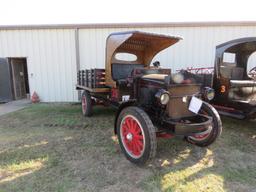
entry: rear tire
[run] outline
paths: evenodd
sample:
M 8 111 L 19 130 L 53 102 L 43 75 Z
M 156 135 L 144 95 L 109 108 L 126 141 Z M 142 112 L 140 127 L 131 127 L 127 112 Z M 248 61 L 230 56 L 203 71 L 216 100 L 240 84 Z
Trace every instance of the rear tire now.
M 82 111 L 83 115 L 88 117 L 92 115 L 92 101 L 90 93 L 88 91 L 84 91 L 82 95 L 81 102 L 82 100 Z
M 196 145 L 201 147 L 205 147 L 210 145 L 211 144 L 221 135 L 222 129 L 222 123 L 219 115 L 217 111 L 214 107 L 209 104 L 204 102 L 200 111 L 198 112 L 207 115 L 213 118 L 212 129 L 210 133 L 204 134 L 203 133 L 196 136 L 189 136 L 185 137 L 185 138 L 188 142 Z
M 122 110 L 119 115 L 117 121 L 117 133 L 120 146 L 127 159 L 133 163 L 140 165 L 144 164 L 155 156 L 156 152 L 157 145 L 156 140 L 156 132 L 151 120 L 147 114 L 141 109 L 137 107 L 127 107 Z

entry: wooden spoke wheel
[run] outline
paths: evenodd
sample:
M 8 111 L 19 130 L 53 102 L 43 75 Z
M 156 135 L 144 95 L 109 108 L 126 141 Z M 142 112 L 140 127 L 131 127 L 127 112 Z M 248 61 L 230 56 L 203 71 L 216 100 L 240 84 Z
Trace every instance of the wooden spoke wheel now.
M 156 150 L 156 134 L 155 129 L 148 115 L 141 109 L 137 107 L 128 107 L 123 109 L 119 115 L 117 123 L 117 132 L 120 146 L 125 155 L 127 159 L 136 164 L 145 164 L 149 160 L 155 156 Z
M 84 91 L 82 95 L 81 102 L 82 100 L 82 112 L 84 116 L 91 116 L 92 114 L 92 101 L 90 93 L 88 91 Z

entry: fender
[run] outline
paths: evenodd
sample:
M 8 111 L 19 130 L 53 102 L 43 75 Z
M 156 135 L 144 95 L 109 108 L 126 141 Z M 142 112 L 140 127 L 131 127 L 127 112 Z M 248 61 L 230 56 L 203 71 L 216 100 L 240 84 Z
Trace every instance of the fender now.
M 115 115 L 114 131 L 115 135 L 117 134 L 117 129 L 116 125 L 118 117 L 121 111 L 125 108 L 130 106 L 134 106 L 136 102 L 136 100 L 130 100 L 125 102 L 124 102 L 119 106 L 117 111 Z

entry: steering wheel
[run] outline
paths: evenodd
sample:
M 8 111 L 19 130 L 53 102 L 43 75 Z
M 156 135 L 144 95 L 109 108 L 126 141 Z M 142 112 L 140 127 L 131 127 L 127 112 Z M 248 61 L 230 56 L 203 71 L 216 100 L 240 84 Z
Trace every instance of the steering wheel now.
M 254 67 L 251 69 L 250 70 L 248 74 L 250 76 L 254 78 L 256 78 L 256 67 Z

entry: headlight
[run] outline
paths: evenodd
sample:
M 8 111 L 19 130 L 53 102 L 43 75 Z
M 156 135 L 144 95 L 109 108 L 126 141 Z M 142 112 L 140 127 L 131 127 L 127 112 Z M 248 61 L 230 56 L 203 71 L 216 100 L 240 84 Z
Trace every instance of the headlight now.
M 215 95 L 215 93 L 214 89 L 213 89 L 209 87 L 205 87 L 204 90 L 204 91 L 203 95 L 205 99 L 209 101 L 213 99 Z
M 168 104 L 170 97 L 168 92 L 162 89 L 158 91 L 155 96 L 157 98 L 158 102 L 159 102 L 163 105 L 164 105 Z
M 174 83 L 181 84 L 184 80 L 184 75 L 180 73 L 175 73 L 177 74 L 174 74 L 171 76 Z

